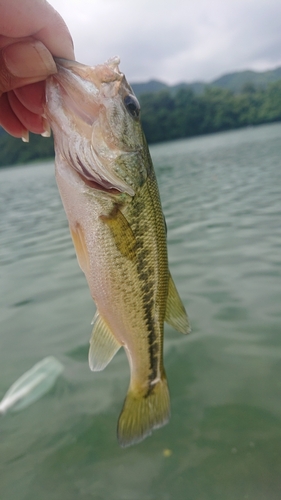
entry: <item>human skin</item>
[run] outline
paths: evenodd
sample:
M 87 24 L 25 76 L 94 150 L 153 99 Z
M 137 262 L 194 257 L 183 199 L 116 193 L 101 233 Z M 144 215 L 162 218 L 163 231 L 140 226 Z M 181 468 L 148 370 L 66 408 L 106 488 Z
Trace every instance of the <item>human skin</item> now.
M 45 0 L 0 0 L 0 125 L 13 136 L 28 140 L 28 131 L 39 134 L 48 133 L 48 124 L 42 116 L 45 97 L 45 79 L 50 75 L 56 73 L 56 67 L 53 57 L 60 57 L 74 60 L 74 52 L 72 38 L 64 21 L 51 5 Z

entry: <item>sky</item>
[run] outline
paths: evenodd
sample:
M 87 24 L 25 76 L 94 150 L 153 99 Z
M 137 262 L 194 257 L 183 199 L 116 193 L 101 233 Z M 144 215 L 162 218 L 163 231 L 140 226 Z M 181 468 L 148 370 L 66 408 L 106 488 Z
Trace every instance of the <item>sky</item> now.
M 101 63 L 113 56 L 118 55 L 121 59 L 120 69 L 131 83 L 157 79 L 170 84 L 199 81 L 209 82 L 224 74 L 247 69 L 262 71 L 281 66 L 281 0 L 48 0 L 62 16 L 68 25 L 73 38 L 77 60 L 85 64 L 93 65 Z

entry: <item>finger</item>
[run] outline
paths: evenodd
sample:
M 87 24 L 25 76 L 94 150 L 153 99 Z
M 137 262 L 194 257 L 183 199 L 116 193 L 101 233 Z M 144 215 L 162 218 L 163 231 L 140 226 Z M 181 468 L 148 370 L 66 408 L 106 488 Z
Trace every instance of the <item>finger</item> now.
M 28 130 L 34 133 L 39 134 L 43 133 L 44 129 L 43 118 L 37 114 L 33 113 L 26 108 L 19 100 L 13 91 L 8 92 L 8 99 L 12 110 L 24 127 Z
M 43 43 L 37 40 L 25 42 L 19 42 L 3 47 L 0 53 L 0 94 L 21 86 L 44 80 L 48 76 L 57 72 L 55 63 L 50 53 Z
M 33 113 L 37 114 L 42 115 L 44 111 L 45 95 L 45 82 L 43 81 L 21 87 L 13 90 L 15 94 L 19 100 L 27 109 Z
M 43 42 L 44 44 L 55 57 L 59 57 L 66 58 L 71 60 L 75 59 L 74 51 L 74 47 L 72 38 L 66 25 L 62 18 L 56 13 L 56 17 L 52 19 L 52 21 L 45 25 L 41 30 L 34 34 L 34 37 Z
M 7 94 L 5 92 L 0 98 L 0 125 L 9 133 L 15 137 L 21 138 L 25 138 L 29 135 L 27 130 L 16 116 L 11 108 Z
M 0 4 L 3 3 L 3 8 L 1 9 L 0 26 L 0 31 L 3 36 L 15 38 L 33 36 L 44 44 L 54 56 L 63 58 L 74 59 L 73 41 L 66 25 L 59 13 L 45 0 L 37 0 L 35 3 L 34 0 L 0 0 Z

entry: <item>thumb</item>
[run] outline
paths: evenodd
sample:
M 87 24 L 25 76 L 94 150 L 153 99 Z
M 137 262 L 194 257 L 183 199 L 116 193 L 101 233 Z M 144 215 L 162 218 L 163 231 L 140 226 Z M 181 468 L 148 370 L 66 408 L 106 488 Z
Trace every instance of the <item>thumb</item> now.
M 13 89 L 26 85 L 40 81 L 45 80 L 48 76 L 57 72 L 56 65 L 51 54 L 42 42 L 31 38 L 27 41 L 18 41 L 5 46 L 0 50 L 0 95 Z

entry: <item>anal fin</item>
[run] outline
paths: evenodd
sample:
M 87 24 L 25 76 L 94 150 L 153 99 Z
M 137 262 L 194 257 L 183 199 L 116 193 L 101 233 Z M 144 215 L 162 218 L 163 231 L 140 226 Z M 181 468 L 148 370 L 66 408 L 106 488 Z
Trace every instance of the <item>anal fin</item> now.
M 169 286 L 167 302 L 166 306 L 165 321 L 167 323 L 181 333 L 186 334 L 191 332 L 191 330 L 188 317 L 183 304 L 181 300 L 171 275 L 170 274 L 169 281 Z
M 90 369 L 93 371 L 101 371 L 107 366 L 119 349 L 121 345 L 117 340 L 102 317 L 101 317 L 97 311 L 93 321 L 94 324 L 92 334 L 90 341 L 89 358 L 88 356 Z

